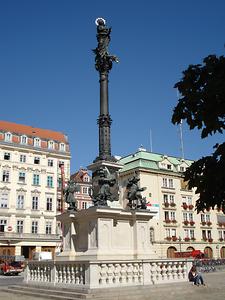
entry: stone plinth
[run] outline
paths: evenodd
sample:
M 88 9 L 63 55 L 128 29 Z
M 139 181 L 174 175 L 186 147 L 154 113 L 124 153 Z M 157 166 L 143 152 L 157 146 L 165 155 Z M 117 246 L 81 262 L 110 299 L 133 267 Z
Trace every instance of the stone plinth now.
M 76 212 L 68 211 L 56 217 L 61 222 L 63 226 L 64 251 L 56 258 L 60 260 L 94 260 L 139 259 L 152 259 L 156 257 L 151 249 L 150 236 L 150 226 L 149 222 L 154 215 L 154 213 L 144 210 L 134 211 L 117 208 L 103 207 L 90 207 L 89 209 Z

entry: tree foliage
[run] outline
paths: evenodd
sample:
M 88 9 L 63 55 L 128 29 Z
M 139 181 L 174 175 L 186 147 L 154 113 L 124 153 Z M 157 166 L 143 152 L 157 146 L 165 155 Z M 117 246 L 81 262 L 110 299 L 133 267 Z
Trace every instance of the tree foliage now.
M 205 138 L 216 133 L 223 134 L 225 127 L 225 56 L 218 57 L 214 55 L 210 55 L 203 60 L 203 65 L 191 65 L 184 71 L 182 80 L 176 83 L 174 87 L 178 89 L 180 94 L 180 98 L 177 105 L 174 109 L 172 120 L 172 124 L 178 124 L 185 119 L 190 129 L 198 128 L 201 132 L 201 138 Z M 185 178 L 189 183 L 189 188 L 196 188 L 196 193 L 200 195 L 196 203 L 197 212 L 203 211 L 210 208 L 220 208 L 225 214 L 225 143 L 214 145 L 214 153 L 210 156 L 203 157 L 190 166 L 185 173 Z

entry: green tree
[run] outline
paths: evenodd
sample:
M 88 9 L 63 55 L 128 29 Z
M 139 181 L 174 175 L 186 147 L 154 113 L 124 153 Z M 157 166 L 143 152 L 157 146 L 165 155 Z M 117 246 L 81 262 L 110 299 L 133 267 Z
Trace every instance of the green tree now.
M 201 138 L 206 138 L 210 135 L 217 133 L 223 134 L 225 127 L 225 57 L 223 56 L 210 55 L 203 60 L 203 64 L 191 65 L 183 72 L 183 78 L 173 86 L 179 90 L 180 96 L 178 103 L 173 112 L 172 121 L 173 124 L 179 124 L 182 119 L 186 121 L 190 129 L 198 128 L 201 132 Z M 204 157 L 193 163 L 187 170 L 184 175 L 184 180 L 188 181 L 189 188 L 196 188 L 196 193 L 200 195 L 196 203 L 196 209 L 198 213 L 210 208 L 220 208 L 225 214 L 225 142 L 215 145 L 212 155 Z

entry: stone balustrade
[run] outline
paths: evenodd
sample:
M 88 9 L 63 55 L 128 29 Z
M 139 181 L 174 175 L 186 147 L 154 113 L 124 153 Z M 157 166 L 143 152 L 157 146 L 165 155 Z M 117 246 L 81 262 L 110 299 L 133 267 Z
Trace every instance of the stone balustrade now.
M 32 284 L 48 284 L 67 287 L 90 288 L 101 288 L 112 287 L 133 286 L 157 284 L 186 281 L 188 276 L 188 272 L 192 264 L 192 260 L 173 259 L 175 260 L 140 260 L 118 261 L 35 261 L 28 262 L 26 269 L 24 282 Z

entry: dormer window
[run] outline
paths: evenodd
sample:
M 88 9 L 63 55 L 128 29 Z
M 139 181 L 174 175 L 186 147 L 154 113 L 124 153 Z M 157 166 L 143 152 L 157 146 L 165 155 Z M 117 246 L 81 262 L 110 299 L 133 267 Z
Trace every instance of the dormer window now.
M 185 172 L 185 167 L 181 166 L 180 167 L 180 172 Z
M 50 149 L 54 149 L 54 141 L 49 141 L 48 144 L 48 148 Z
M 12 140 L 12 134 L 10 132 L 6 132 L 8 133 L 5 133 L 5 141 L 7 142 L 11 142 Z
M 167 168 L 168 170 L 172 170 L 172 165 L 168 164 L 167 163 Z
M 60 151 L 65 151 L 65 144 L 64 143 L 60 143 L 59 148 Z
M 21 144 L 27 144 L 27 136 L 23 135 L 22 137 L 21 135 Z
M 38 138 L 34 138 L 34 147 L 40 147 L 41 143 L 40 139 Z
M 84 177 L 84 182 L 89 182 L 89 177 L 87 176 Z

